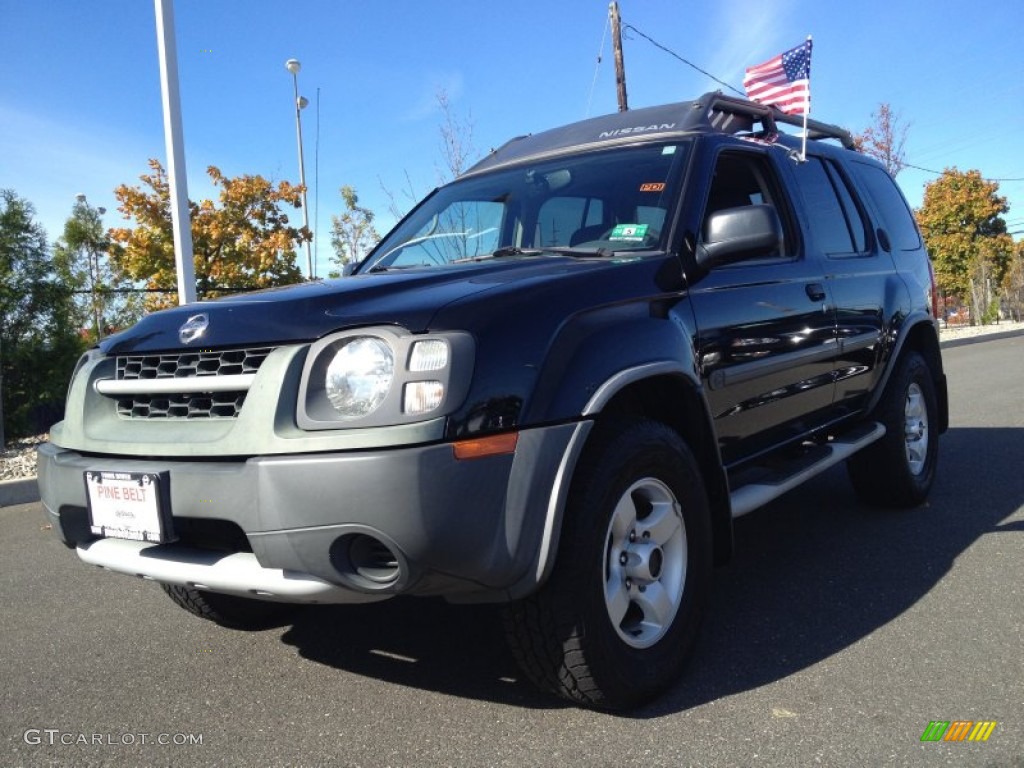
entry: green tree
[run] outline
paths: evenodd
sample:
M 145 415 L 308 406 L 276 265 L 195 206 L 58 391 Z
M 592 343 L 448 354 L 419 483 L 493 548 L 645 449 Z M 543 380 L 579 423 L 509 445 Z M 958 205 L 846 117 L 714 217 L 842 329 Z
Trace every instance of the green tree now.
M 73 322 L 72 286 L 57 275 L 49 250 L 46 233 L 35 220 L 33 206 L 10 189 L 0 190 L 0 387 L 4 432 L 9 436 L 24 436 L 58 418 L 70 375 L 84 345 Z
M 926 186 L 922 206 L 915 214 L 934 264 L 938 286 L 942 292 L 970 305 L 972 325 L 985 316 L 1011 261 L 1013 245 L 1002 216 L 1008 211 L 1007 200 L 998 194 L 998 183 L 984 179 L 978 170 L 963 171 L 953 168 L 944 171 L 940 177 Z
M 77 312 L 74 320 L 80 328 L 89 328 L 90 341 L 95 342 L 118 329 L 126 327 L 137 321 L 142 312 L 142 299 L 136 294 L 131 293 L 131 284 L 121 278 L 110 265 L 109 254 L 110 242 L 101 218 L 106 209 L 90 206 L 84 196 L 80 194 L 65 225 L 63 235 L 54 246 L 54 259 L 59 275 L 76 289 L 75 304 Z
M 245 175 L 233 178 L 225 177 L 217 167 L 209 166 L 206 172 L 219 191 L 217 203 L 210 200 L 189 203 L 197 293 L 200 298 L 218 296 L 229 290 L 266 288 L 299 282 L 302 278 L 296 262 L 296 246 L 312 236 L 306 228 L 291 226 L 282 206 L 301 207 L 301 188 L 282 181 L 276 185 L 259 175 Z M 153 292 L 146 298 L 146 307 L 151 310 L 176 304 L 176 275 L 168 180 L 160 162 L 150 159 L 152 173 L 140 176 L 142 187 L 119 186 L 115 191 L 121 214 L 137 223 L 134 228 L 114 228 L 110 230 L 112 264 L 117 272 L 130 280 L 144 282 Z
M 873 123 L 862 132 L 854 136 L 855 144 L 859 150 L 881 162 L 892 176 L 896 177 L 906 165 L 904 148 L 909 125 L 903 122 L 899 114 L 893 111 L 889 103 L 881 103 L 876 112 L 872 113 Z
M 342 268 L 347 264 L 360 261 L 376 243 L 380 237 L 373 224 L 374 212 L 358 204 L 358 195 L 353 187 L 347 185 L 340 188 L 340 193 L 345 205 L 345 211 L 340 215 L 332 216 L 331 243 L 335 252 L 334 262 Z M 338 272 L 331 272 L 332 277 L 338 276 Z

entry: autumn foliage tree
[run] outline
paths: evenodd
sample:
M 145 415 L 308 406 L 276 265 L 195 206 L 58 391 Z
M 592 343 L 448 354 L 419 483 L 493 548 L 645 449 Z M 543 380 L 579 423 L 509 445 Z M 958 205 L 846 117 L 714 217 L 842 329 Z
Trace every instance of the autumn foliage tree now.
M 1018 322 L 1024 320 L 1024 241 L 1017 241 L 1014 245 L 1013 257 L 1004 277 L 1001 288 L 1005 304 L 1012 317 Z
M 227 178 L 213 165 L 206 171 L 219 193 L 217 201 L 189 202 L 198 298 L 209 298 L 234 290 L 273 287 L 301 281 L 301 273 L 296 263 L 296 247 L 311 236 L 306 228 L 291 226 L 284 207 L 301 207 L 301 188 L 282 181 L 276 185 L 259 175 L 249 175 Z M 110 231 L 112 265 L 130 280 L 142 282 L 150 289 L 164 291 L 151 293 L 146 300 L 147 309 L 156 309 L 176 304 L 176 275 L 168 180 L 161 164 L 153 158 L 149 162 L 152 173 L 140 176 L 142 186 L 132 187 L 123 184 L 115 190 L 119 211 L 137 225 L 133 228 L 114 228 Z
M 1006 198 L 998 195 L 999 183 L 984 179 L 978 170 L 963 171 L 953 168 L 944 171 L 940 177 L 926 186 L 922 206 L 915 214 L 933 261 L 940 290 L 970 304 L 972 325 L 989 314 L 994 297 L 993 290 L 997 291 L 1011 262 L 1014 245 L 1002 217 L 1008 210 Z
M 854 137 L 855 145 L 859 150 L 881 162 L 892 176 L 896 177 L 906 165 L 904 147 L 909 126 L 902 121 L 899 114 L 893 111 L 889 103 L 881 103 L 876 112 L 872 113 L 873 123 L 862 132 Z

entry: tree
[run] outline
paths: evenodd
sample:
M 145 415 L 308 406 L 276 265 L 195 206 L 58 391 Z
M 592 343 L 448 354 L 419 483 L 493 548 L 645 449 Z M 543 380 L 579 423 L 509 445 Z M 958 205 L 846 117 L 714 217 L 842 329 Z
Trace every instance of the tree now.
M 4 425 L 8 435 L 22 436 L 43 428 L 60 418 L 60 411 L 70 374 L 84 346 L 73 323 L 72 287 L 56 274 L 45 231 L 34 219 L 35 212 L 31 204 L 19 197 L 12 189 L 0 190 L 0 399 Z
M 349 263 L 360 261 L 381 237 L 373 226 L 375 216 L 372 211 L 358 204 L 358 195 L 353 187 L 347 185 L 340 188 L 340 194 L 345 204 L 345 211 L 339 216 L 332 216 L 331 243 L 335 252 L 335 263 L 342 267 Z M 331 273 L 331 277 L 336 277 L 338 273 Z
M 474 142 L 474 122 L 470 114 L 460 117 L 454 113 L 447 91 L 441 88 L 436 91 L 435 97 L 442 119 L 439 129 L 441 140 L 442 159 L 445 167 L 438 170 L 439 184 L 443 184 L 459 176 L 468 169 L 476 153 Z
M 888 103 L 881 103 L 877 111 L 872 113 L 873 124 L 854 137 L 855 145 L 859 150 L 881 162 L 889 173 L 895 178 L 906 165 L 904 147 L 909 126 L 902 122 L 899 114 L 893 111 Z
M 1015 243 L 1011 262 L 1004 276 L 1001 287 L 1005 306 L 1013 319 L 1019 322 L 1024 320 L 1024 240 Z
M 292 227 L 281 206 L 301 207 L 301 187 L 282 182 L 275 185 L 258 174 L 227 178 L 215 166 L 208 166 L 207 172 L 215 187 L 220 189 L 217 204 L 209 200 L 189 203 L 197 293 L 200 298 L 217 296 L 229 291 L 272 287 L 300 282 L 301 274 L 296 263 L 296 246 L 312 236 L 306 227 Z M 176 276 L 168 181 L 160 162 L 152 159 L 148 162 L 153 173 L 140 176 L 144 188 L 121 185 L 115 191 L 123 218 L 136 220 L 135 228 L 110 229 L 112 265 L 120 274 L 134 281 L 145 281 L 147 288 L 154 291 L 146 300 L 147 310 L 175 305 Z
M 59 275 L 75 288 L 75 322 L 79 328 L 90 328 L 90 340 L 94 343 L 114 331 L 135 323 L 142 312 L 142 300 L 131 292 L 131 285 L 124 280 L 111 268 L 108 252 L 110 245 L 101 217 L 105 212 L 105 208 L 93 208 L 81 194 L 65 224 L 63 236 L 54 246 L 54 260 Z
M 947 168 L 940 177 L 926 186 L 922 206 L 915 214 L 934 264 L 939 289 L 970 304 L 972 325 L 985 316 L 993 302 L 992 287 L 998 288 L 1009 266 L 1013 249 L 1013 241 L 1007 233 L 1005 221 L 1001 216 L 1009 210 L 1006 199 L 998 195 L 998 183 L 984 179 L 978 170 L 962 171 Z
M 470 115 L 462 116 L 455 114 L 447 90 L 442 87 L 435 91 L 435 101 L 441 114 L 439 129 L 442 167 L 435 164 L 438 185 L 442 185 L 459 176 L 470 167 L 472 161 L 477 154 L 473 138 L 474 122 Z M 404 171 L 405 185 L 401 192 L 401 201 L 396 193 L 381 181 L 381 188 L 388 199 L 388 210 L 396 220 L 403 218 L 408 206 L 417 204 L 422 196 L 417 192 L 407 170 Z

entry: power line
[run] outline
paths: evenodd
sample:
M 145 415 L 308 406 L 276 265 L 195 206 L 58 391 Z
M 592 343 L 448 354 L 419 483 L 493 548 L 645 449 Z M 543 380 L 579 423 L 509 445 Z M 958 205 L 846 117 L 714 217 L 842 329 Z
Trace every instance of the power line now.
M 630 24 L 626 23 L 622 27 L 627 30 L 632 30 L 658 48 L 664 51 L 688 66 L 738 94 L 745 98 L 746 94 L 736 88 L 732 85 L 720 79 L 671 50 L 653 39 Z
M 593 94 L 597 79 L 600 65 L 602 61 L 608 31 L 610 24 L 610 18 L 606 17 L 606 23 L 605 23 L 600 46 L 596 60 L 594 74 L 588 97 L 585 117 L 589 117 L 591 108 Z
M 644 33 L 631 24 L 625 23 L 621 26 L 626 30 L 630 30 L 636 33 L 658 48 L 664 51 L 681 62 L 745 98 L 746 94 L 728 83 L 689 61 Z M 985 177 L 984 180 L 990 182 L 1024 182 L 1024 177 Z M 905 167 L 941 176 L 944 172 L 904 162 Z
M 994 182 L 1019 182 L 1024 181 L 1024 177 L 983 177 L 983 181 Z M 942 175 L 946 171 L 940 171 L 919 166 L 909 163 L 903 163 L 904 167 L 911 168 L 921 171 L 938 175 Z

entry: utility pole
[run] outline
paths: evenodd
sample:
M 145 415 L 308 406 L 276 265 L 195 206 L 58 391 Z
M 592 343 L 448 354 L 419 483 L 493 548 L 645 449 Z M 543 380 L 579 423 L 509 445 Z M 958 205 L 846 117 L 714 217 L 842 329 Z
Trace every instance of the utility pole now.
M 621 21 L 617 2 L 614 0 L 610 3 L 609 8 L 616 75 L 616 86 L 619 112 L 628 111 L 624 63 L 621 36 Z

